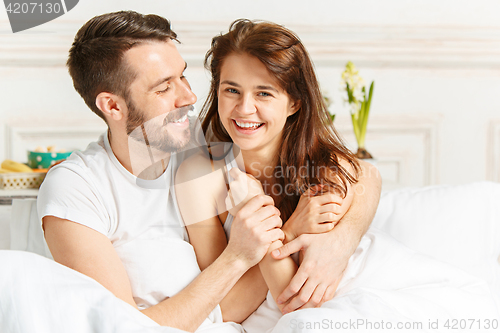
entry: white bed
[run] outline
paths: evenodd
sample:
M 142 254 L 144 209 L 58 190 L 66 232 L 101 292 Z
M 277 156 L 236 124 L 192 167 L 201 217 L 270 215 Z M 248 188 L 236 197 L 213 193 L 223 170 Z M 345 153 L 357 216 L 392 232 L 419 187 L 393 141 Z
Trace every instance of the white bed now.
M 266 318 L 257 312 L 253 319 L 248 320 L 245 327 L 249 332 L 330 332 L 335 329 L 322 320 L 334 318 L 336 323 L 348 320 L 376 319 L 383 315 L 387 320 L 400 321 L 418 318 L 422 320 L 431 311 L 437 314 L 444 309 L 447 315 L 454 314 L 469 315 L 466 329 L 457 321 L 458 331 L 478 331 L 477 327 L 493 332 L 494 321 L 500 323 L 500 205 L 500 183 L 482 182 L 456 186 L 439 186 L 392 191 L 383 193 L 377 213 L 372 225 L 398 240 L 380 243 L 380 232 L 374 229 L 363 239 L 360 247 L 350 263 L 336 301 L 321 309 L 310 309 L 288 315 L 280 319 L 274 330 L 265 325 Z M 124 302 L 119 300 L 93 280 L 41 256 L 50 256 L 44 243 L 33 199 L 13 202 L 10 230 L 10 246 L 14 251 L 0 251 L 0 260 L 3 268 L 0 272 L 0 332 L 108 332 L 112 331 L 149 332 L 179 332 L 173 329 L 160 327 Z M 379 265 L 387 275 L 386 283 L 394 285 L 410 276 L 417 284 L 426 285 L 426 290 L 408 289 L 405 294 L 370 288 L 370 274 L 377 270 L 380 257 L 392 258 L 397 255 L 401 257 L 401 268 Z M 205 328 L 203 332 L 238 332 L 242 328 L 223 324 Z M 470 308 L 453 308 L 464 294 L 470 298 Z M 434 330 L 431 322 L 425 321 L 423 328 L 434 332 L 453 330 L 442 325 Z M 378 261 L 363 254 L 364 248 L 376 248 Z M 433 310 L 427 299 L 441 299 L 440 306 Z M 414 304 L 419 304 L 422 313 L 407 313 L 404 306 L 414 312 Z M 412 250 L 396 251 L 398 241 Z M 413 250 L 439 260 L 431 263 Z M 359 328 L 343 327 L 342 331 L 364 331 Z M 428 279 L 431 274 L 440 274 L 441 280 Z M 489 320 L 493 329 L 486 329 L 485 320 Z M 414 266 L 404 266 L 404 262 L 416 262 Z M 453 281 L 445 288 L 439 283 Z M 434 289 L 428 287 L 434 280 Z M 376 320 L 372 324 L 381 325 Z M 320 326 L 311 326 L 319 322 Z M 461 291 L 452 290 L 450 286 Z

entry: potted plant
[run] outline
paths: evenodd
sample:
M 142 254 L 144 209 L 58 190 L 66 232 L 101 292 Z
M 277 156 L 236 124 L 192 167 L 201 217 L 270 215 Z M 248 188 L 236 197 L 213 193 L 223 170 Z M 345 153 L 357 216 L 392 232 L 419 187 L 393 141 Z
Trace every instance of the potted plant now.
M 365 149 L 365 139 L 369 114 L 374 86 L 374 80 L 370 85 L 368 94 L 366 90 L 364 80 L 362 79 L 353 63 L 349 61 L 346 65 L 344 72 L 342 73 L 341 90 L 345 92 L 346 96 L 345 101 L 348 105 L 350 110 L 353 127 L 354 132 L 358 146 L 356 156 L 361 159 L 373 159 L 372 155 Z

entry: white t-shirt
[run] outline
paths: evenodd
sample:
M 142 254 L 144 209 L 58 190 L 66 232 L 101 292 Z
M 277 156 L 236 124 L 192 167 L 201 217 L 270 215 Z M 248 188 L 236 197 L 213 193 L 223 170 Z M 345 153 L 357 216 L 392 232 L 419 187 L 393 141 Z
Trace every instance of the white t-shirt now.
M 144 180 L 136 177 L 125 169 L 116 158 L 112 151 L 106 133 L 97 142 L 91 143 L 84 152 L 74 152 L 67 160 L 51 169 L 41 187 L 38 197 L 38 214 L 40 219 L 48 215 L 82 224 L 103 234 L 109 238 L 122 262 L 130 280 L 134 300 L 140 309 L 152 306 L 177 293 L 189 284 L 200 272 L 193 247 L 189 244 L 188 239 L 176 201 L 173 183 L 175 173 L 182 160 L 181 154 L 172 154 L 166 171 L 156 180 Z M 210 316 L 211 321 L 219 321 L 221 308 L 217 307 Z

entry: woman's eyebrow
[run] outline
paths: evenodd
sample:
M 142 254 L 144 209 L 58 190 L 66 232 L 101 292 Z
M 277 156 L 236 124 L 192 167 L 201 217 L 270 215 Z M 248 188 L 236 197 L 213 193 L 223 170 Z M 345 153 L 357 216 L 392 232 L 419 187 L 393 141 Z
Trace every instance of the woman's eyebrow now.
M 256 87 L 256 89 L 263 90 L 270 90 L 274 91 L 278 93 L 278 90 L 272 86 L 264 86 L 260 85 Z
M 263 85 L 259 85 L 255 87 L 255 89 L 262 90 L 269 90 L 274 91 L 278 93 L 279 91 L 275 88 L 272 86 Z M 242 86 L 237 83 L 229 80 L 225 80 L 220 83 L 222 84 L 226 84 L 231 85 L 236 87 L 240 87 Z
M 220 83 L 222 84 L 226 84 L 238 87 L 242 87 L 237 83 L 229 80 L 225 80 Z

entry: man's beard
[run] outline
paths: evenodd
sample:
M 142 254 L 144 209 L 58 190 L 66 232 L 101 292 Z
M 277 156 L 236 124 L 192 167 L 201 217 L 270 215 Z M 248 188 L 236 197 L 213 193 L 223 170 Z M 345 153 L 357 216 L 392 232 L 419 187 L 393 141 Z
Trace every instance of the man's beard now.
M 193 110 L 193 106 L 188 106 L 179 108 L 146 121 L 144 111 L 137 108 L 133 102 L 129 100 L 127 104 L 128 110 L 128 115 L 126 125 L 127 135 L 131 138 L 144 143 L 152 149 L 167 153 L 171 153 L 180 151 L 189 143 L 191 136 L 190 125 L 180 133 L 174 134 L 168 132 L 167 125 L 186 116 L 189 111 Z

